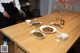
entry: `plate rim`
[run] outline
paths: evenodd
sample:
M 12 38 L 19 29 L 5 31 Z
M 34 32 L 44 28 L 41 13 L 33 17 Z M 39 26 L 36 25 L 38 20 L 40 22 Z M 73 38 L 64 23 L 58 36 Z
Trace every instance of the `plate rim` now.
M 42 28 L 46 27 L 50 27 L 55 30 L 52 32 L 48 32 L 50 33 L 55 33 L 57 30 L 55 27 L 46 25 L 42 25 L 44 26 L 40 26 L 40 31 L 43 31 L 41 32 L 48 33 L 46 32 L 45 32 L 42 30 Z
M 45 38 L 46 35 L 45 34 L 37 30 L 31 30 L 31 32 L 29 33 L 33 34 L 34 32 L 38 32 L 42 33 Z
M 42 22 L 35 22 L 31 23 L 31 27 L 32 25 L 32 24 L 36 23 L 40 23 L 42 26 Z M 35 25 L 34 27 L 36 27 Z
M 58 24 L 60 23 L 51 22 L 50 25 L 51 25 L 58 28 L 62 28 L 64 26 L 60 24 L 61 27 L 57 27 L 57 26 L 51 24 Z

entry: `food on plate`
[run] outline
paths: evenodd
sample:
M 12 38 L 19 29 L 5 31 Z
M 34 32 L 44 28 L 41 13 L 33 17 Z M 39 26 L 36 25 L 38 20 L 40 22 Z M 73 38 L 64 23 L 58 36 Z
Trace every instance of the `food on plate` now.
M 37 27 L 42 25 L 42 22 L 35 22 L 31 24 L 33 25 L 31 26 L 33 26 Z
M 31 35 L 32 34 L 36 37 L 40 39 L 42 39 L 46 36 L 44 34 L 36 30 L 32 30 L 34 31 L 31 31 Z
M 43 37 L 43 34 L 39 32 L 34 32 L 33 34 L 38 37 Z
M 53 29 L 49 27 L 46 27 L 42 29 L 44 30 L 42 31 L 47 32 L 53 32 Z
M 40 29 L 42 32 L 47 33 L 53 33 L 57 31 L 58 30 L 54 27 L 45 25 L 43 26 L 41 26 Z
M 53 24 L 54 26 L 61 27 L 61 25 L 59 24 Z
M 63 27 L 61 24 L 57 23 L 51 23 L 51 26 L 53 26 L 61 28 Z

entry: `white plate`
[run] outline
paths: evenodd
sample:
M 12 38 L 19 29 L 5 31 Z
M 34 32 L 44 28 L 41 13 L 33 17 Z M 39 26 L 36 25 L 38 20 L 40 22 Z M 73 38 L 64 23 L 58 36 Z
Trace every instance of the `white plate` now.
M 42 33 L 43 35 L 43 37 L 39 37 L 35 36 L 36 38 L 41 39 L 45 38 L 45 34 L 37 30 L 33 30 L 30 32 L 33 36 L 33 33 L 38 32 Z
M 42 24 L 42 22 L 34 22 L 31 24 L 38 23 Z
M 42 26 L 42 22 L 34 22 L 30 25 L 32 26 L 32 24 L 36 23 L 40 23 Z M 34 27 L 38 27 L 36 26 L 38 25 L 34 26 Z
M 58 28 L 62 28 L 64 26 L 60 24 L 61 27 L 56 26 L 53 24 L 57 24 L 59 23 L 51 22 L 50 25 Z
M 55 27 L 44 25 L 45 26 L 41 26 L 40 29 L 42 32 L 47 33 L 53 33 L 57 31 L 57 29 Z M 53 31 L 51 32 L 44 32 L 43 29 L 44 28 L 46 27 L 49 27 L 53 29 Z

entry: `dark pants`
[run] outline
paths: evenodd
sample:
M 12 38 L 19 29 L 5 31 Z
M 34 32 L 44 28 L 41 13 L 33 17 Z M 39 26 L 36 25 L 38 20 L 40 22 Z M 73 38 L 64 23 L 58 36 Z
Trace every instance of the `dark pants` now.
M 18 11 L 14 6 L 12 2 L 10 3 L 2 3 L 2 5 L 7 13 L 10 15 L 10 18 L 4 17 L 2 13 L 0 13 L 0 28 L 2 28 L 12 25 L 16 24 L 16 23 L 18 19 L 20 14 L 19 15 Z M 3 35 L 3 37 L 2 37 L 5 42 L 7 39 L 8 38 Z

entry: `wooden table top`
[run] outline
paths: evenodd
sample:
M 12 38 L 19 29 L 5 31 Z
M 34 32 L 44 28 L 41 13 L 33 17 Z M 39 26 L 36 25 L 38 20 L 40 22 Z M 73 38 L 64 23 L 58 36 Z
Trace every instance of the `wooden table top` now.
M 80 35 L 80 13 L 75 12 L 65 11 L 63 15 L 59 16 L 59 18 L 61 18 L 65 20 L 65 23 L 63 28 L 59 29 L 57 28 L 58 31 L 67 33 L 69 36 L 69 38 L 65 40 L 61 40 L 60 42 L 56 42 L 56 36 L 58 33 L 57 32 L 53 34 L 46 34 L 46 37 L 44 39 L 40 40 L 32 36 L 31 37 L 30 31 L 33 30 L 39 30 L 39 27 L 35 28 L 30 26 L 24 22 L 22 23 L 17 24 L 9 27 L 3 28 L 1 30 L 2 34 L 3 33 L 15 43 L 24 50 L 27 51 L 29 51 L 31 53 L 66 53 L 73 44 L 78 38 Z M 50 22 L 57 22 L 55 20 L 56 12 L 55 12 L 51 14 L 46 16 L 41 17 L 34 21 L 32 22 L 39 21 L 43 22 L 43 25 L 50 25 Z

